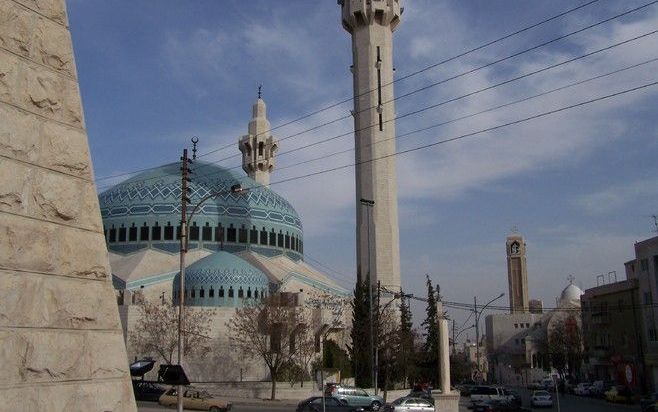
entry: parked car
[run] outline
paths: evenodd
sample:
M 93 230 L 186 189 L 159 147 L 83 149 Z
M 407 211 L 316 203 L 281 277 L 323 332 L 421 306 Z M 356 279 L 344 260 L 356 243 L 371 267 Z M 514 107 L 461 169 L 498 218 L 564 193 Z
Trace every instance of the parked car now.
M 553 407 L 553 402 L 551 394 L 545 390 L 537 390 L 539 391 L 534 391 L 531 397 L 531 407 Z
M 476 386 L 471 392 L 470 399 L 472 404 L 480 403 L 481 402 L 491 400 L 512 400 L 513 396 L 509 394 L 509 392 L 506 393 L 505 389 L 499 387 L 489 386 Z
M 432 392 L 428 390 L 426 391 L 412 391 L 406 396 L 404 397 L 409 398 L 420 398 L 428 401 L 433 405 L 434 405 L 435 401 L 433 397 L 432 396 Z
M 473 412 L 530 412 L 530 409 L 522 407 L 520 403 L 517 403 L 504 400 L 491 400 L 483 402 L 473 405 Z
M 325 395 L 337 397 L 340 401 L 352 406 L 354 406 L 367 408 L 373 411 L 378 411 L 384 403 L 384 399 L 380 396 L 374 395 L 370 395 L 363 389 L 333 384 L 334 385 L 327 385 L 325 391 Z
M 325 396 L 324 399 L 325 412 L 360 412 L 365 409 L 348 405 L 337 398 L 332 396 Z M 314 396 L 301 401 L 297 406 L 296 412 L 322 412 L 323 408 L 323 397 L 319 396 Z
M 225 400 L 213 397 L 206 392 L 192 389 L 188 389 L 183 392 L 183 407 L 186 409 L 197 410 L 201 410 L 213 412 L 226 412 L 232 409 L 232 404 Z M 177 390 L 175 387 L 168 390 L 159 397 L 159 404 L 165 406 L 173 406 L 177 405 Z
M 519 407 L 522 403 L 522 398 L 520 394 L 514 391 L 508 389 L 504 389 L 504 392 L 507 396 L 510 403 L 519 405 Z
M 632 403 L 633 401 L 632 397 L 633 397 L 631 390 L 625 386 L 614 386 L 609 390 L 605 392 L 605 397 L 606 401 L 610 402 L 621 403 Z
M 385 412 L 434 412 L 434 406 L 429 400 L 421 398 L 407 397 L 402 397 L 390 403 L 385 404 L 383 410 Z
M 574 389 L 574 394 L 578 396 L 589 396 L 591 392 L 591 384 L 589 383 L 578 383 Z
M 641 412 L 657 412 L 658 410 L 658 393 L 655 393 L 650 396 L 646 398 L 641 399 L 640 402 Z
M 139 401 L 147 401 L 158 402 L 159 398 L 167 389 L 156 382 L 140 380 L 133 380 L 132 382 L 135 399 Z

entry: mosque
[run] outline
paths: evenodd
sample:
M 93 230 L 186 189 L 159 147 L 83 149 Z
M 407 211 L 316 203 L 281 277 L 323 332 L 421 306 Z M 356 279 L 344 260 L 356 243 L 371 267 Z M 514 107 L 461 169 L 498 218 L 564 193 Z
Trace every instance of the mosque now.
M 278 143 L 269 133 L 270 125 L 266 117 L 266 105 L 259 93 L 248 128 L 248 134 L 239 139 L 243 169 L 247 174 L 211 163 L 194 160 L 191 166 L 188 213 L 189 239 L 186 261 L 184 301 L 189 310 L 208 310 L 212 315 L 212 337 L 216 342 L 215 361 L 188 359 L 190 379 L 207 380 L 267 379 L 264 365 L 248 364 L 237 356 L 229 356 L 227 323 L 237 307 L 258 301 L 274 293 L 284 296 L 296 305 L 312 308 L 313 330 L 316 336 L 331 334 L 338 343 L 347 337 L 345 327 L 349 310 L 336 310 L 336 305 L 347 305 L 350 292 L 325 274 L 305 262 L 302 219 L 288 200 L 268 187 Z M 141 314 L 138 305 L 145 301 L 176 305 L 179 288 L 181 197 L 181 178 L 180 163 L 172 163 L 145 171 L 101 193 L 99 200 L 115 290 L 129 359 L 156 355 L 133 351 L 129 339 Z M 235 367 L 215 368 L 216 362 Z M 332 302 L 332 305 L 321 305 L 317 302 Z

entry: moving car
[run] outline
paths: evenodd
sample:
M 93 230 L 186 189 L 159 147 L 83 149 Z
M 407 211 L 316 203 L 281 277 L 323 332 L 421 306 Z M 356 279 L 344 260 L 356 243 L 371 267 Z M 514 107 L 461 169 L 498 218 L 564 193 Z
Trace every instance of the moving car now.
M 403 397 L 396 400 L 391 403 L 385 405 L 383 411 L 386 412 L 434 412 L 434 406 L 429 400 L 421 398 L 407 397 Z
M 632 398 L 632 392 L 628 387 L 624 386 L 614 386 L 609 390 L 605 392 L 605 397 L 606 401 L 610 402 L 625 403 L 632 403 L 633 399 Z
M 202 410 L 212 412 L 226 412 L 232 409 L 232 404 L 228 401 L 213 397 L 206 392 L 192 389 L 188 389 L 183 392 L 183 406 L 185 409 L 198 410 Z M 159 400 L 159 404 L 165 406 L 177 406 L 177 390 L 175 387 L 170 389 L 160 396 Z
M 370 395 L 363 389 L 333 384 L 326 386 L 325 395 L 335 397 L 340 401 L 349 405 L 354 406 L 367 408 L 373 411 L 378 411 L 384 403 L 384 399 L 380 396 L 374 395 Z
M 423 391 L 412 391 L 406 396 L 404 397 L 409 398 L 420 398 L 429 401 L 433 406 L 435 402 L 435 401 L 432 395 L 431 391 L 427 390 Z
M 503 388 L 491 386 L 478 386 L 473 388 L 471 392 L 470 399 L 472 404 L 480 403 L 485 401 L 492 400 L 512 400 L 514 397 L 503 389 Z
M 324 406 L 326 412 L 359 412 L 363 411 L 363 408 L 348 405 L 333 396 L 324 396 Z M 297 406 L 296 412 L 322 412 L 323 408 L 322 401 L 323 403 L 323 397 L 319 396 L 314 396 L 301 401 Z
M 166 388 L 155 382 L 139 380 L 133 380 L 132 382 L 135 399 L 139 401 L 147 401 L 158 402 L 159 398 L 166 390 Z
M 537 390 L 539 391 L 534 391 L 531 397 L 531 407 L 553 407 L 553 402 L 552 397 L 550 393 L 544 390 Z

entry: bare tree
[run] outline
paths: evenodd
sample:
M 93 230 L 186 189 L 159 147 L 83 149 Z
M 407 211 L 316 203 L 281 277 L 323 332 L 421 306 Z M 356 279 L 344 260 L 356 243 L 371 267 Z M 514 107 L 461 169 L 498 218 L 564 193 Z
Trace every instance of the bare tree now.
M 297 337 L 304 334 L 307 326 L 301 313 L 301 308 L 280 301 L 275 294 L 262 301 L 248 304 L 241 308 L 237 308 L 234 315 L 227 325 L 233 345 L 239 349 L 243 355 L 250 358 L 263 360 L 269 369 L 272 384 L 271 399 L 276 399 L 276 382 L 282 369 L 291 363 L 298 348 Z
M 313 360 L 318 357 L 318 352 L 316 352 L 316 346 L 315 337 L 311 328 L 306 327 L 299 329 L 296 335 L 295 350 L 293 357 L 293 361 L 300 367 L 303 372 L 300 377 L 300 384 L 303 388 L 304 379 L 311 375 L 309 369 Z
M 154 303 L 144 300 L 138 306 L 140 315 L 130 336 L 130 342 L 136 352 L 143 354 L 156 354 L 168 364 L 173 364 L 174 355 L 177 350 L 177 341 L 178 309 L 169 301 Z M 184 322 L 185 328 L 183 332 L 184 350 L 184 355 L 202 355 L 208 352 L 210 348 L 210 321 L 213 311 L 205 310 L 194 310 L 186 309 L 184 313 Z

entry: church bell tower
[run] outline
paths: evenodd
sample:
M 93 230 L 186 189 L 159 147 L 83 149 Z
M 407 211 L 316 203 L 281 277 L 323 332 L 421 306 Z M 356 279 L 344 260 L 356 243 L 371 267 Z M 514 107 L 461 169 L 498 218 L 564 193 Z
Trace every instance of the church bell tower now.
M 278 142 L 274 139 L 270 133 L 270 123 L 266 116 L 266 105 L 261 96 L 260 86 L 259 89 L 258 98 L 252 107 L 252 117 L 248 126 L 248 134 L 241 137 L 239 141 L 239 149 L 242 154 L 242 167 L 245 172 L 258 183 L 264 186 L 269 186 L 270 182 L 270 175 L 274 167 L 275 161 L 275 154 L 278 149 Z
M 522 236 L 516 233 L 507 237 L 506 243 L 508 274 L 510 313 L 528 313 L 530 310 L 529 306 L 527 266 L 526 255 L 526 245 Z
M 391 290 L 400 291 L 400 272 L 399 232 L 395 154 L 395 117 L 393 79 L 393 58 L 392 53 L 393 33 L 399 23 L 402 10 L 399 0 L 337 0 L 342 10 L 342 26 L 352 37 L 353 64 L 351 70 L 353 76 L 354 102 L 356 206 L 357 270 L 358 280 L 363 281 L 369 277 L 373 286 L 380 280 L 381 285 Z

